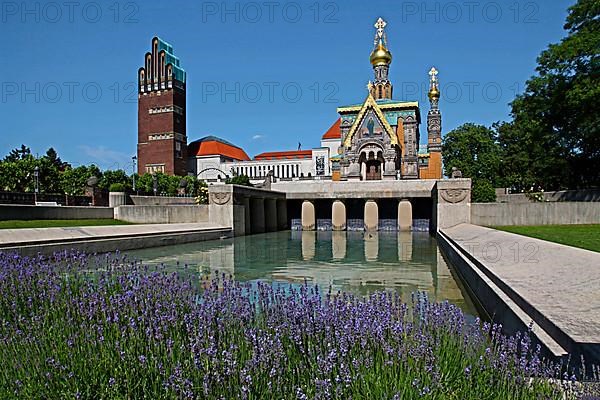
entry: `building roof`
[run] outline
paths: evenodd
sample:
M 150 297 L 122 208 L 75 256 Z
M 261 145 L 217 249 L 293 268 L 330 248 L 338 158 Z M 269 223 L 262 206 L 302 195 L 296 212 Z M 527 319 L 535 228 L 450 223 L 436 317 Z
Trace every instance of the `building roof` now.
M 186 82 L 186 73 L 184 69 L 180 66 L 180 62 L 179 58 L 174 55 L 173 47 L 168 43 L 159 37 L 155 37 L 158 41 L 158 51 L 164 50 L 166 55 L 165 60 L 165 65 L 172 64 L 173 77 L 178 80 L 184 83 Z
M 386 110 L 400 108 L 418 108 L 419 106 L 418 101 L 403 101 L 388 99 L 379 99 L 375 101 L 382 110 Z M 362 107 L 364 103 L 362 104 L 357 104 L 342 106 L 337 108 L 338 113 L 345 112 L 355 112 L 359 111 Z
M 338 118 L 334 123 L 322 137 L 323 140 L 330 139 L 340 139 L 341 137 L 341 132 L 340 128 L 341 122 L 341 118 Z
M 223 139 L 213 136 L 208 136 L 192 142 L 188 146 L 188 156 L 200 156 L 219 155 L 236 160 L 245 161 L 249 161 L 250 159 L 244 150 Z
M 266 152 L 259 154 L 254 157 L 255 160 L 274 160 L 297 159 L 301 159 L 312 158 L 312 150 L 300 150 L 296 151 L 290 151 L 270 152 Z

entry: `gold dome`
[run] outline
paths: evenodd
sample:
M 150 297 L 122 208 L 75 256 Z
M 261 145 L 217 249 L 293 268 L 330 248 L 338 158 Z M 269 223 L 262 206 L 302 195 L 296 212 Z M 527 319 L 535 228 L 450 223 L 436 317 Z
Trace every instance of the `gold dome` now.
M 380 40 L 377 48 L 373 50 L 370 56 L 370 61 L 373 66 L 385 65 L 389 65 L 392 61 L 392 55 L 382 43 Z
M 431 100 L 435 98 L 439 99 L 440 97 L 440 92 L 437 86 L 437 85 L 434 86 L 430 88 L 428 95 L 429 99 Z

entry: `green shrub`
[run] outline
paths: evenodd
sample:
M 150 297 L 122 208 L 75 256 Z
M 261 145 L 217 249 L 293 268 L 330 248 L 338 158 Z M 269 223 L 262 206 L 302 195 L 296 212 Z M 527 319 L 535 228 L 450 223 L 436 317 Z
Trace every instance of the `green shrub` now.
M 109 191 L 112 192 L 124 192 L 125 190 L 125 185 L 121 183 L 114 183 L 109 186 Z
M 496 201 L 496 195 L 495 190 L 493 186 L 490 181 L 483 179 L 474 179 L 472 187 L 472 202 L 477 203 L 487 203 Z
M 246 186 L 254 186 L 250 183 L 250 179 L 248 176 L 244 175 L 239 175 L 234 177 L 226 179 L 226 184 L 232 184 Z

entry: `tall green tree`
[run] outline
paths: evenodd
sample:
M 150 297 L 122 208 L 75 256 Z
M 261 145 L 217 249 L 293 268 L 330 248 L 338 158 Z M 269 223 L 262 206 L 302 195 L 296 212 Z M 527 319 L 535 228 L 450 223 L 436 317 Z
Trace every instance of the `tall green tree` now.
M 79 166 L 75 168 L 68 168 L 61 174 L 61 187 L 64 193 L 70 195 L 82 195 L 85 193 L 85 189 L 87 185 L 87 180 L 93 176 L 97 177 L 98 179 L 102 179 L 102 174 L 98 167 L 94 165 L 88 166 Z
M 120 170 L 107 170 L 103 172 L 102 177 L 99 181 L 98 188 L 102 190 L 109 190 L 110 186 L 114 184 L 119 184 L 123 185 L 125 190 L 130 190 L 132 183 L 131 179 L 124 170 L 118 169 Z
M 509 174 L 510 183 L 517 187 L 521 180 L 528 180 L 534 177 L 544 189 L 555 189 L 600 186 L 600 2 L 596 0 L 580 0 L 570 7 L 565 27 L 568 33 L 559 43 L 551 44 L 538 58 L 537 74 L 527 81 L 525 93 L 516 98 L 512 104 L 513 127 L 505 127 L 500 137 L 505 152 L 505 163 L 523 174 Z M 530 154 L 529 159 L 516 151 L 519 145 L 526 146 Z
M 23 144 L 22 144 L 20 148 L 18 148 L 11 150 L 9 154 L 5 157 L 3 161 L 8 162 L 15 162 L 19 160 L 25 159 L 27 157 L 32 154 L 31 153 L 30 148 Z
M 500 178 L 501 148 L 497 142 L 494 130 L 484 126 L 468 123 L 453 130 L 444 137 L 443 144 L 443 150 L 444 172 L 446 176 L 450 176 L 454 167 L 459 169 L 462 173 L 463 177 L 472 178 L 473 182 L 472 201 L 477 202 L 484 202 L 495 201 L 495 194 L 494 187 L 500 184 Z

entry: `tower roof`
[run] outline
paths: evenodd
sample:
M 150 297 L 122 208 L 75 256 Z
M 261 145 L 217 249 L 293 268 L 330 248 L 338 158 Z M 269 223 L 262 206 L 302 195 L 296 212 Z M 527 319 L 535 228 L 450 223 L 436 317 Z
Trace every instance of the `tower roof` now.
M 205 137 L 190 143 L 188 146 L 188 154 L 191 156 L 205 156 L 218 155 L 241 161 L 249 161 L 250 159 L 243 149 L 225 140 L 215 136 L 207 136 Z
M 163 50 L 165 51 L 165 65 L 172 64 L 173 77 L 178 80 L 185 83 L 186 79 L 186 73 L 184 69 L 180 67 L 180 62 L 179 58 L 174 55 L 173 46 L 168 43 L 159 37 L 155 37 L 158 41 L 158 50 L 159 52 Z
M 389 65 L 392 61 L 392 55 L 390 51 L 380 42 L 370 55 L 370 61 L 373 66 L 385 65 Z

